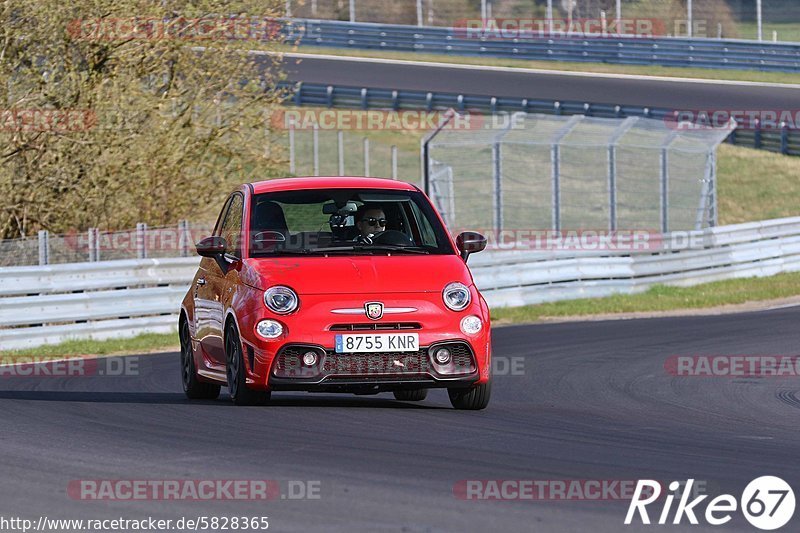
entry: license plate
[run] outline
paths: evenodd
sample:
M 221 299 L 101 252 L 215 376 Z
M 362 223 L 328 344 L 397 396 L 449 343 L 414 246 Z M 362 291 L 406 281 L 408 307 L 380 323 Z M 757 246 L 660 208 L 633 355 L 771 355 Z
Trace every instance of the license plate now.
M 419 345 L 418 334 L 414 333 L 406 333 L 402 334 L 337 334 L 335 337 L 335 353 L 354 353 L 395 352 L 400 352 L 419 351 Z

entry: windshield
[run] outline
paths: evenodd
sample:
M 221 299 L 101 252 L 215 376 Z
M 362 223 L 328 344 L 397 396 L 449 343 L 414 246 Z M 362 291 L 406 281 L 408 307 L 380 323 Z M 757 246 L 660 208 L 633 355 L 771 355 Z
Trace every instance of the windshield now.
M 256 195 L 252 199 L 250 229 L 250 256 L 255 257 L 278 255 L 298 255 L 429 254 L 455 254 L 445 229 L 426 198 L 419 191 L 395 191 L 379 189 L 315 189 L 309 190 L 274 192 Z

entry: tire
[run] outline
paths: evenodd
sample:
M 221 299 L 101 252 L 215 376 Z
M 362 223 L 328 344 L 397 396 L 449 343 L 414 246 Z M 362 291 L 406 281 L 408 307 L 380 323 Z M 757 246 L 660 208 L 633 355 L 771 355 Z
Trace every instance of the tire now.
M 486 383 L 465 389 L 448 389 L 448 394 L 452 405 L 455 409 L 466 410 L 482 410 L 488 406 L 491 394 L 491 380 Z
M 419 389 L 397 390 L 393 392 L 395 399 L 401 401 L 420 401 L 424 400 L 427 396 L 428 390 L 424 388 Z
M 182 318 L 179 325 L 179 332 L 183 390 L 188 399 L 215 399 L 219 396 L 221 386 L 200 381 L 197 375 L 192 346 L 189 332 L 188 323 L 185 318 Z
M 235 326 L 232 324 L 227 327 L 225 338 L 226 354 L 227 361 L 226 370 L 229 393 L 232 401 L 236 406 L 257 405 L 265 405 L 270 398 L 270 392 L 251 389 L 246 384 L 246 371 L 241 341 L 237 330 Z

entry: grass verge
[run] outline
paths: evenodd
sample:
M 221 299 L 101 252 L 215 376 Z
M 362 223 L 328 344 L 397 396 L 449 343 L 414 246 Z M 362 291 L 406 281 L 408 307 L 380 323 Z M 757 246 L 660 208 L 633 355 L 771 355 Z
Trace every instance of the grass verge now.
M 649 312 L 656 312 L 705 309 L 751 302 L 774 300 L 800 294 L 800 273 L 787 273 L 763 278 L 747 278 L 728 280 L 687 287 L 654 286 L 644 293 L 629 295 L 616 295 L 603 298 L 570 300 L 520 307 L 496 309 L 492 311 L 493 324 L 531 323 L 550 318 Z
M 691 78 L 715 80 L 746 81 L 765 83 L 800 84 L 800 74 L 775 72 L 763 72 L 755 70 L 733 70 L 674 67 L 666 67 L 651 65 L 621 65 L 598 63 L 522 60 L 491 57 L 461 56 L 457 55 L 399 52 L 311 46 L 294 47 L 286 45 L 278 49 L 283 52 L 290 52 L 402 60 L 438 62 L 469 65 L 478 65 L 564 71 L 670 77 Z
M 161 351 L 179 351 L 179 342 L 177 332 L 168 334 L 143 334 L 131 338 L 103 340 L 77 339 L 57 344 L 45 345 L 35 348 L 16 350 L 9 350 L 0 352 L 0 360 L 7 361 L 18 357 L 22 359 L 33 357 L 52 357 L 88 355 L 109 355 L 136 354 Z

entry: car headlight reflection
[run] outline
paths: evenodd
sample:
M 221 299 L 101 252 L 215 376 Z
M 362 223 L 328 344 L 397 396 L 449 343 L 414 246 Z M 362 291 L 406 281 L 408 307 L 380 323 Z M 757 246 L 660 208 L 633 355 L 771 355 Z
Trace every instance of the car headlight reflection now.
M 465 309 L 469 304 L 471 300 L 470 290 L 464 284 L 457 282 L 447 284 L 443 291 L 443 299 L 446 306 L 453 311 L 460 311 Z
M 291 288 L 283 286 L 276 286 L 270 288 L 265 292 L 264 299 L 266 306 L 272 311 L 278 314 L 287 314 L 291 313 L 297 309 L 299 304 L 299 299 L 297 295 Z

